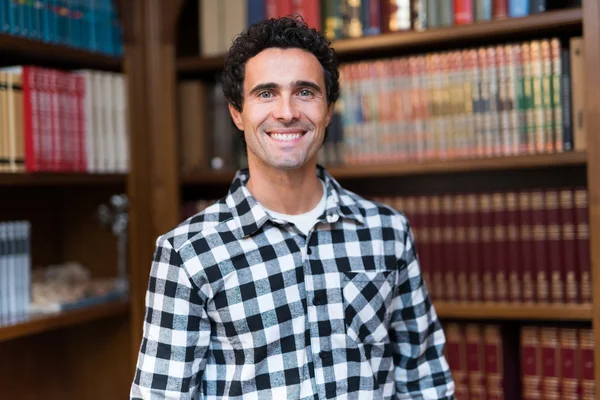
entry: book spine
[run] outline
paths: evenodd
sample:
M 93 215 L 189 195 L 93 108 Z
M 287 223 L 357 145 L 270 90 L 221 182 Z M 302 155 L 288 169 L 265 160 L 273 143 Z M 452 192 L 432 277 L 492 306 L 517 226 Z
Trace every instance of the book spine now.
M 578 399 L 578 392 L 579 380 L 578 376 L 581 363 L 579 359 L 579 351 L 577 329 L 567 328 L 559 328 L 560 364 L 560 393 L 563 399 Z
M 474 20 L 473 0 L 454 0 L 454 24 L 456 25 L 473 24 Z
M 580 286 L 581 301 L 586 304 L 592 303 L 591 272 L 589 238 L 588 194 L 587 189 L 577 187 L 574 192 L 575 208 L 576 230 L 577 258 L 579 274 L 581 278 Z
M 507 231 L 507 216 L 506 205 L 504 201 L 504 194 L 500 192 L 492 194 L 493 236 L 495 260 L 494 276 L 496 292 L 495 301 L 505 302 L 509 300 L 508 289 L 508 275 L 507 256 L 508 252 Z
M 564 267 L 565 298 L 566 302 L 572 304 L 580 302 L 579 292 L 580 284 L 580 278 L 577 267 L 576 234 L 574 208 L 574 196 L 572 190 L 563 188 L 560 192 L 560 218 L 561 240 L 561 262 Z
M 547 237 L 548 259 L 548 267 L 550 274 L 550 297 L 552 302 L 561 304 L 565 302 L 565 280 L 563 266 L 562 262 L 563 256 L 561 252 L 562 248 L 561 244 L 562 242 L 559 197 L 558 190 L 553 189 L 545 190 L 545 204 L 547 220 Z
M 536 298 L 539 303 L 548 303 L 550 299 L 550 295 L 548 273 L 548 255 L 547 232 L 547 221 L 545 209 L 546 208 L 543 190 L 536 190 L 532 192 L 532 201 L 531 201 L 533 225 L 533 234 L 535 258 L 536 278 Z
M 519 199 L 520 235 L 520 242 L 522 269 L 522 278 L 523 290 L 522 294 L 524 303 L 533 303 L 535 300 L 536 286 L 536 282 L 534 274 L 535 269 L 533 265 L 534 259 L 533 232 L 532 234 L 533 226 L 532 214 L 531 195 L 529 192 L 519 192 Z
M 579 332 L 579 342 L 581 358 L 581 377 L 580 400 L 596 400 L 596 390 L 594 372 L 594 348 L 595 350 L 594 335 L 592 329 L 583 328 Z
M 554 327 L 542 327 L 541 330 L 542 375 L 542 392 L 544 396 L 544 399 L 553 400 L 561 400 L 560 394 L 559 355 L 558 328 Z
M 522 286 L 520 248 L 521 244 L 519 238 L 519 214 L 518 193 L 514 191 L 506 192 L 505 198 L 506 206 L 507 231 L 506 232 L 508 244 L 507 262 L 508 274 L 508 295 L 510 301 L 517 304 L 522 302 Z
M 467 362 L 469 385 L 469 400 L 485 400 L 486 394 L 485 379 L 484 375 L 485 367 L 482 331 L 481 330 L 481 325 L 470 323 L 465 326 Z
M 504 400 L 504 370 L 503 349 L 501 329 L 498 325 L 485 324 L 483 328 L 483 333 L 485 361 L 485 384 L 487 392 L 486 400 Z
M 539 336 L 539 328 L 534 326 L 526 326 L 521 329 L 521 356 L 522 390 L 522 400 L 538 400 L 542 399 L 541 384 L 542 380 L 541 376 L 542 370 L 540 349 Z

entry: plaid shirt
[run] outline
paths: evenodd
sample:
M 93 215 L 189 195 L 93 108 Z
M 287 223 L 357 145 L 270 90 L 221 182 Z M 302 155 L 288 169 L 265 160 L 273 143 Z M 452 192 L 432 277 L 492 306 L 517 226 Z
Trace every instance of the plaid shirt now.
M 271 217 L 245 187 L 249 171 L 239 171 L 231 185 L 228 195 L 158 239 L 147 293 L 144 332 L 135 376 L 130 395 L 130 399 L 329 399 L 454 399 L 454 385 L 448 365 L 442 353 L 445 337 L 422 278 L 408 222 L 403 214 L 389 207 L 367 200 L 342 188 L 321 166 L 317 172 L 327 185 L 326 210 L 306 237 L 291 224 Z

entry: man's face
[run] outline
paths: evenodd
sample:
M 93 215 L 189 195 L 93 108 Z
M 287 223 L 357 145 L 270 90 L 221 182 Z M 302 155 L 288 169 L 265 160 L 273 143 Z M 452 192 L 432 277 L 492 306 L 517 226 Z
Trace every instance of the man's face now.
M 314 55 L 300 49 L 267 48 L 246 62 L 243 90 L 243 111 L 239 112 L 230 105 L 231 114 L 237 127 L 244 132 L 248 153 L 249 165 L 258 168 L 273 168 L 285 170 L 297 169 L 311 162 L 316 162 L 316 154 L 324 139 L 325 129 L 329 123 L 333 107 L 328 107 L 322 66 Z

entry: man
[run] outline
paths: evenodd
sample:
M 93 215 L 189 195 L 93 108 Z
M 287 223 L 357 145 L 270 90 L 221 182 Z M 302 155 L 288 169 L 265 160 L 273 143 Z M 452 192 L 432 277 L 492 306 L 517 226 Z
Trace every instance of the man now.
M 299 20 L 284 18 L 257 23 L 235 40 L 228 54 L 222 81 L 233 121 L 243 134 L 248 152 L 248 170 L 238 171 L 226 197 L 159 238 L 150 277 L 143 339 L 131 394 L 132 399 L 194 398 L 221 399 L 453 399 L 454 384 L 442 351 L 445 338 L 421 276 L 409 225 L 402 213 L 344 190 L 316 161 L 317 152 L 323 142 L 339 90 L 338 73 L 333 51 L 319 34 Z

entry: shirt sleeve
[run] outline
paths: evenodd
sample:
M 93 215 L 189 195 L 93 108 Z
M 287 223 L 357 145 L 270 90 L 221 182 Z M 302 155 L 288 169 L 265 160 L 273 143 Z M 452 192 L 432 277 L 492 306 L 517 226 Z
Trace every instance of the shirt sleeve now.
M 202 372 L 206 363 L 205 356 L 210 337 L 210 324 L 198 292 L 184 269 L 181 257 L 168 240 L 161 237 L 157 241 L 145 300 L 146 306 L 142 340 L 138 357 L 136 371 L 130 392 L 130 400 L 165 399 L 196 399 Z
M 399 257 L 397 291 L 393 300 L 391 326 L 393 333 L 390 337 L 394 354 L 395 372 L 396 399 L 454 400 L 454 385 L 449 366 L 443 354 L 443 348 L 445 344 L 445 336 L 428 293 L 422 277 L 410 225 L 405 221 L 405 230 L 401 256 Z

